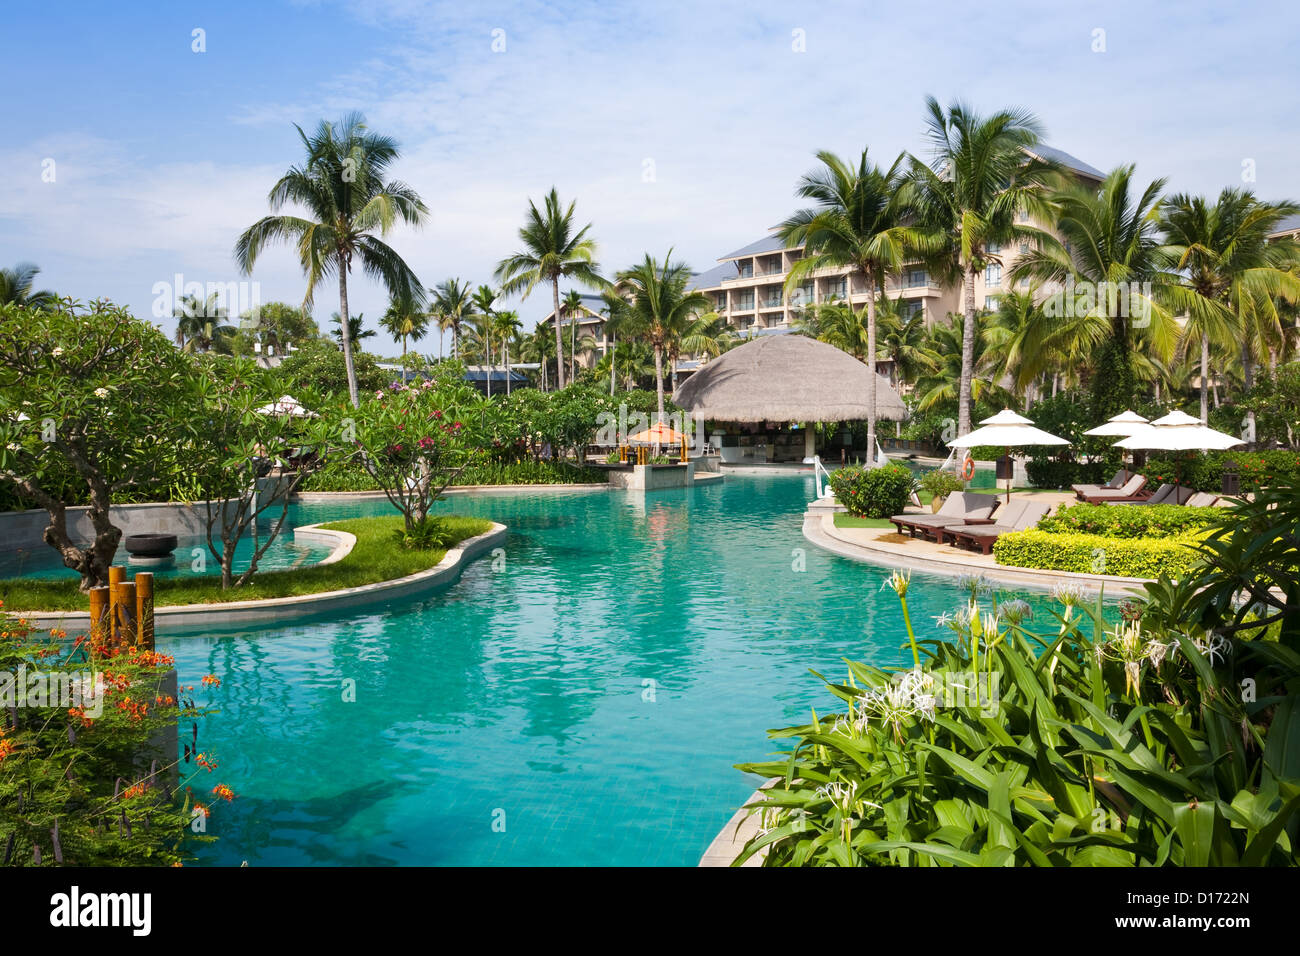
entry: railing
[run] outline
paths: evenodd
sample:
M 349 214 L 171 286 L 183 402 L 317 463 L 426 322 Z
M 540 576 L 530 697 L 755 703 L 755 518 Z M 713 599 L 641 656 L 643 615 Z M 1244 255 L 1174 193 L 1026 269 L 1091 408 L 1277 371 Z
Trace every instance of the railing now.
M 817 499 L 824 499 L 833 497 L 833 491 L 831 490 L 829 481 L 830 475 L 829 471 L 825 468 L 819 456 L 815 455 L 813 459 Z M 823 485 L 823 476 L 826 482 Z

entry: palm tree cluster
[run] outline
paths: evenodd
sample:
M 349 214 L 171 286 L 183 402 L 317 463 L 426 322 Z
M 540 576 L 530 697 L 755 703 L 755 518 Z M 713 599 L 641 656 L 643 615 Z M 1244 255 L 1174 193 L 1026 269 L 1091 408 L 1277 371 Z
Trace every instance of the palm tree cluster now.
M 932 98 L 926 101 L 931 160 L 901 154 L 887 168 L 872 163 L 865 149 L 855 166 L 828 152 L 817 153 L 821 166 L 801 179 L 796 194 L 816 204 L 787 218 L 778 232 L 787 245 L 804 249 L 786 280 L 786 293 L 828 266 L 857 278 L 871 293 L 861 310 L 839 300 L 805 307 L 799 329 L 867 361 L 888 362 L 893 383 L 915 392 L 917 408 L 956 405 L 958 434 L 970 430 L 972 405 L 981 399 L 1025 406 L 1064 387 L 1089 387 L 1095 416 L 1108 416 L 1132 404 L 1141 391 L 1172 397 L 1190 384 L 1189 364 L 1198 357 L 1201 418 L 1207 421 L 1210 392 L 1233 379 L 1248 391 L 1262 362 L 1271 369 L 1296 354 L 1296 303 L 1300 298 L 1300 245 L 1274 236 L 1283 220 L 1300 212 L 1295 202 L 1265 202 L 1246 190 L 1227 188 L 1215 200 L 1179 194 L 1162 197 L 1165 180 L 1137 183 L 1132 166 L 1119 166 L 1097 185 L 1084 183 L 1036 152 L 1042 131 L 1032 114 L 1011 108 L 983 117 L 958 102 L 945 109 Z M 885 296 L 886 283 L 912 264 L 922 264 L 938 282 L 962 288 L 962 312 L 930 325 Z M 989 263 L 1003 264 L 1004 246 L 1021 249 L 1008 272 L 1011 287 L 992 310 L 976 308 L 975 279 Z

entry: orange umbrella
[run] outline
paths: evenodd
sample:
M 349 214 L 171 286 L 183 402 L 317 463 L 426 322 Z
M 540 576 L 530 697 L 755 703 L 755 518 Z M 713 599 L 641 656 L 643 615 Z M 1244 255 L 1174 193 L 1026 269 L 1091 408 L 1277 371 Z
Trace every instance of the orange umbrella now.
M 679 432 L 663 422 L 659 422 L 650 427 L 629 437 L 628 442 L 668 444 L 675 444 L 686 440 L 687 436 Z

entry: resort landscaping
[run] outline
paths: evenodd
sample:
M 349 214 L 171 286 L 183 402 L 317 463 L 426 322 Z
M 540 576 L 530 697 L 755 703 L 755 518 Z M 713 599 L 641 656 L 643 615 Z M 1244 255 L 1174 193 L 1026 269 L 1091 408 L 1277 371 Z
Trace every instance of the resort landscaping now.
M 606 272 L 591 230 L 554 186 L 524 208 L 516 243 L 481 286 L 454 276 L 426 287 L 391 240 L 432 215 L 416 188 L 390 175 L 401 150 L 357 113 L 298 132 L 302 154 L 270 188 L 267 213 L 232 238 L 235 267 L 249 276 L 282 244 L 302 273 L 302 304 L 266 303 L 236 317 L 218 293 L 176 299 L 173 335 L 122 306 L 35 291 L 29 264 L 0 275 L 0 670 L 0 865 L 691 864 L 737 806 L 750 811 L 726 863 L 777 866 L 1297 866 L 1300 857 L 1300 419 L 1295 393 L 1300 265 L 1300 205 L 1229 187 L 1211 200 L 1142 185 L 1129 165 L 1104 173 L 1042 142 L 1038 121 L 1019 109 L 984 115 L 929 99 L 924 113 L 933 157 L 818 154 L 794 191 L 809 204 L 705 274 L 666 251 Z M 389 361 L 362 346 L 374 334 L 348 296 L 357 275 L 380 284 L 388 303 L 380 323 L 402 355 Z M 322 334 L 310 312 L 326 281 L 338 284 L 332 334 Z M 550 306 L 530 335 L 507 299 Z M 736 764 L 774 724 L 775 756 Z M 437 330 L 437 355 L 410 348 Z

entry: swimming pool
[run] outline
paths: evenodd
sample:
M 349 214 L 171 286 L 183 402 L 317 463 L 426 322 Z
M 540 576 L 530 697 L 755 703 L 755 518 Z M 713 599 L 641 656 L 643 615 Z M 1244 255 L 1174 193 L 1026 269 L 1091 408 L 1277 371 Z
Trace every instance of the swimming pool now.
M 214 810 L 209 831 L 220 839 L 200 851 L 203 863 L 227 865 L 692 865 L 756 783 L 731 766 L 772 752 L 763 730 L 796 722 L 836 704 L 809 669 L 840 678 L 845 656 L 889 666 L 910 660 L 895 595 L 879 590 L 887 572 L 821 552 L 801 537 L 802 514 L 813 493 L 811 477 L 732 477 L 709 486 L 649 493 L 608 492 L 452 498 L 438 507 L 501 521 L 511 529 L 502 554 L 475 560 L 458 582 L 425 599 L 277 629 L 159 640 L 159 650 L 175 655 L 182 682 L 197 685 L 208 672 L 223 679 L 211 700 L 221 710 L 202 724 L 200 746 L 220 757 L 220 769 L 197 784 L 228 783 L 239 796 Z M 931 620 L 963 599 L 951 580 L 915 576 L 908 599 L 921 636 L 935 633 Z M 294 506 L 294 524 L 384 512 L 386 502 Z M 355 702 L 344 701 L 345 681 L 355 681 Z

